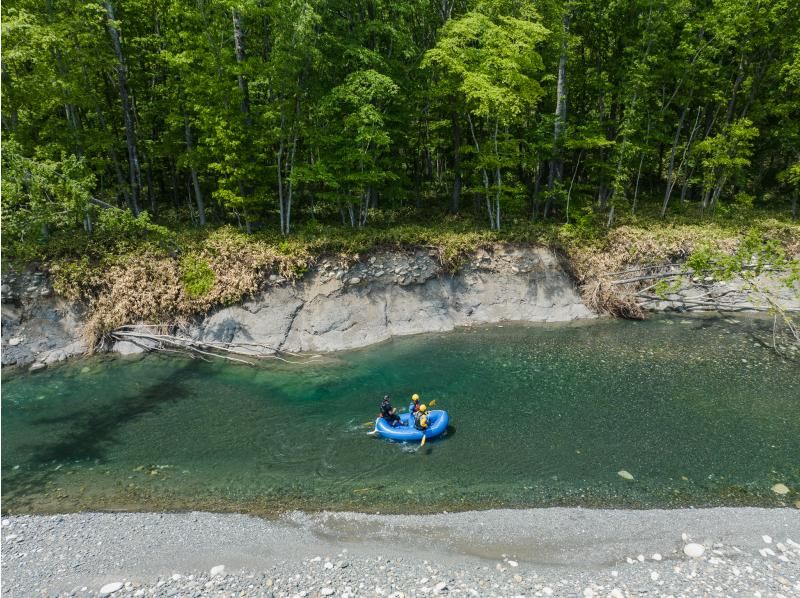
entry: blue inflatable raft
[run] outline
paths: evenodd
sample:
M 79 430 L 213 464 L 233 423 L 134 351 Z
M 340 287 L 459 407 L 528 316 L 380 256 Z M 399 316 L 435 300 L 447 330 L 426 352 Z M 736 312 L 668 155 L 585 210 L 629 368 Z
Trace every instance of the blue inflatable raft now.
M 378 435 L 382 437 L 398 441 L 421 441 L 423 437 L 423 432 L 413 426 L 413 419 L 410 413 L 404 413 L 400 415 L 401 423 L 394 427 L 386 420 L 382 418 L 376 419 L 376 430 Z M 429 427 L 424 433 L 428 440 L 439 436 L 446 431 L 449 421 L 449 417 L 447 412 L 443 410 L 431 410 L 428 414 Z

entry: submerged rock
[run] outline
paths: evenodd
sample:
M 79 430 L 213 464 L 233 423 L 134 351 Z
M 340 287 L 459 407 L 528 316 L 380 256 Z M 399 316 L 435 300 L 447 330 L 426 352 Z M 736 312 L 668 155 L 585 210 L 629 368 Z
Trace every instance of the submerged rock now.
M 777 483 L 771 487 L 771 491 L 779 495 L 784 495 L 789 494 L 790 490 L 787 486 L 782 483 Z
M 621 470 L 617 472 L 617 475 L 626 480 L 634 480 L 634 476 L 632 474 L 625 470 Z

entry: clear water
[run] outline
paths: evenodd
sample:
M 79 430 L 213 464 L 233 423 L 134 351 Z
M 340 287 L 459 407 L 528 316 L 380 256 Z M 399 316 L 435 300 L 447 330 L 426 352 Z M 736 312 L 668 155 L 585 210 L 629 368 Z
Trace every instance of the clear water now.
M 256 368 L 154 356 L 138 360 L 108 359 L 83 360 L 32 375 L 5 376 L 2 391 L 2 495 L 4 512 L 58 512 L 89 509 L 160 510 L 202 509 L 270 513 L 290 508 L 401 511 L 563 505 L 629 507 L 793 504 L 800 488 L 800 363 L 779 357 L 768 346 L 772 320 L 732 318 L 657 318 L 644 322 L 604 321 L 567 325 L 491 327 L 398 339 L 366 349 L 327 356 L 302 366 L 271 362 Z M 413 392 L 449 411 L 452 425 L 445 437 L 420 447 L 393 443 L 367 435 L 383 394 L 389 392 L 401 408 Z M 782 498 L 769 490 L 778 481 L 794 490 Z M 631 473 L 633 481 L 618 476 L 620 469 Z

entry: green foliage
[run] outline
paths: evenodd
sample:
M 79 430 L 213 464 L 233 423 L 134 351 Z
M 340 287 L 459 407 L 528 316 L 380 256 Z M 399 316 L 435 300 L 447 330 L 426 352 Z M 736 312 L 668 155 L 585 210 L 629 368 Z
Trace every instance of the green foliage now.
M 216 278 L 215 274 L 206 260 L 195 254 L 187 254 L 181 258 L 181 278 L 186 294 L 191 298 L 198 298 L 207 294 L 214 285 Z
M 787 255 L 779 240 L 766 237 L 759 228 L 753 228 L 742 238 L 734 252 L 730 253 L 716 249 L 707 244 L 696 249 L 689 257 L 686 262 L 684 267 L 706 275 L 710 275 L 719 280 L 730 280 L 735 276 L 752 279 L 758 276 L 768 269 L 774 269 L 780 271 L 788 267 L 791 273 L 795 272 L 798 266 L 797 260 L 791 260 Z
M 374 237 L 407 239 L 418 226 L 451 228 L 445 214 L 455 213 L 490 238 L 502 227 L 525 238 L 537 238 L 540 224 L 517 225 L 542 216 L 567 225 L 547 237 L 595 242 L 611 226 L 649 214 L 664 202 L 670 224 L 747 221 L 782 213 L 787 220 L 800 187 L 800 3 L 785 0 L 761 3 L 743 0 L 650 2 L 468 0 L 464 2 L 305 0 L 222 2 L 110 0 L 115 19 L 109 22 L 104 3 L 10 0 L 2 5 L 3 248 L 7 259 L 48 261 L 87 254 L 92 262 L 143 249 L 175 254 L 174 237 L 205 222 L 211 230 L 230 225 L 258 235 L 336 236 L 330 244 L 356 248 L 369 243 L 363 229 L 396 227 L 397 233 L 376 232 Z M 563 65 L 567 113 L 562 136 L 554 136 L 557 89 Z M 141 222 L 118 212 L 147 213 Z

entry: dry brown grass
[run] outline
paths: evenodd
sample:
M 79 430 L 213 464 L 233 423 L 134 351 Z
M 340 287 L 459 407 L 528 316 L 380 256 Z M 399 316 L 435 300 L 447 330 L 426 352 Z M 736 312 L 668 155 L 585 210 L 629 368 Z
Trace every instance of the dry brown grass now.
M 241 301 L 268 286 L 270 275 L 275 274 L 285 279 L 294 280 L 301 276 L 314 260 L 309 254 L 295 251 L 291 256 L 283 255 L 264 242 L 249 240 L 223 232 L 212 234 L 197 252 L 197 256 L 206 262 L 214 274 L 213 286 L 200 296 L 191 296 L 184 285 L 180 256 L 169 256 L 151 251 L 119 258 L 112 263 L 95 267 L 84 264 L 61 264 L 51 268 L 57 292 L 73 300 L 81 299 L 87 302 L 90 311 L 85 333 L 91 347 L 107 333 L 127 323 L 140 322 L 165 325 L 184 322 L 193 316 L 203 314 L 216 307 Z

